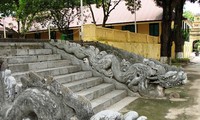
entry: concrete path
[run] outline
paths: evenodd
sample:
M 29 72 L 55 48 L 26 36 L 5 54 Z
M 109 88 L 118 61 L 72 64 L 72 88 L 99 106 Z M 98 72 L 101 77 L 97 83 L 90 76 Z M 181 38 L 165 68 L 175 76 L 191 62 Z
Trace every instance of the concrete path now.
M 185 120 L 200 120 L 200 56 L 197 57 L 193 55 L 191 58 L 191 63 L 184 68 L 187 73 L 189 77 L 188 81 L 189 83 L 187 84 L 191 84 L 191 85 L 188 92 L 192 93 L 194 96 L 194 101 L 190 106 L 182 108 L 175 108 L 169 109 L 169 113 L 166 115 L 169 117 L 166 117 L 170 120 L 176 119 L 177 120 L 177 116 L 182 115 L 192 116 L 189 118 Z M 194 91 L 196 92 L 191 92 Z

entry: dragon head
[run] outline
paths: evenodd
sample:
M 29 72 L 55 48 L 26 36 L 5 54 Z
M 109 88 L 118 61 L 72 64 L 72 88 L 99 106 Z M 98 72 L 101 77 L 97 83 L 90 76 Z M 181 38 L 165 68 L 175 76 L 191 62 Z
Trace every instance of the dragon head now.
M 168 71 L 166 74 L 162 75 L 161 74 L 158 78 L 159 82 L 159 85 L 163 87 L 164 88 L 168 88 L 176 86 L 179 86 L 185 84 L 187 81 L 187 74 L 185 72 L 181 71 Z

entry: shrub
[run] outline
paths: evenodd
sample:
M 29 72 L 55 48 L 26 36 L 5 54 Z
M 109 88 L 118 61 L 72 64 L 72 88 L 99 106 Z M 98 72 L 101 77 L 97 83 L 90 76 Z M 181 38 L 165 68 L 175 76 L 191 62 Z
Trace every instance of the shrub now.
M 172 63 L 189 63 L 190 61 L 190 59 L 188 58 L 175 58 L 177 59 L 172 59 Z

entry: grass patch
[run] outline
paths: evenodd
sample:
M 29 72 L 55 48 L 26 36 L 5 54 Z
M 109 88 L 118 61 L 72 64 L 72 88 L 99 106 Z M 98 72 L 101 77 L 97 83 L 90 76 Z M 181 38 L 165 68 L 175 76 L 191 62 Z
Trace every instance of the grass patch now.
M 183 105 L 187 103 L 185 102 L 173 102 L 167 99 L 147 99 L 139 98 L 128 106 L 127 105 L 126 110 L 130 111 L 131 110 L 137 111 L 140 115 L 144 115 L 148 117 L 148 120 L 168 120 L 166 119 L 165 118 L 167 112 L 168 114 L 168 109 L 172 108 L 176 107 L 175 108 L 183 106 Z
M 194 95 L 195 91 L 191 90 L 189 92 L 189 86 L 190 88 L 191 84 L 188 84 L 183 86 L 167 89 L 166 92 L 166 96 L 167 96 L 172 92 L 176 92 L 180 94 L 180 98 L 187 99 L 187 101 L 171 101 L 168 99 L 150 99 L 140 98 L 130 104 L 125 108 L 121 111 L 125 113 L 128 111 L 133 110 L 131 111 L 136 111 L 141 115 L 147 116 L 148 118 L 148 120 L 169 120 L 164 117 L 167 115 L 169 109 L 172 108 L 185 108 L 195 104 Z M 178 115 L 178 118 L 174 120 L 190 120 L 191 116 L 188 116 L 184 114 Z
M 175 58 L 177 59 L 172 59 L 172 63 L 189 63 L 190 61 L 190 59 L 188 58 Z
M 190 59 L 188 58 L 175 58 L 177 59 L 172 59 L 171 61 L 172 65 L 174 65 L 178 67 L 186 65 L 190 62 Z

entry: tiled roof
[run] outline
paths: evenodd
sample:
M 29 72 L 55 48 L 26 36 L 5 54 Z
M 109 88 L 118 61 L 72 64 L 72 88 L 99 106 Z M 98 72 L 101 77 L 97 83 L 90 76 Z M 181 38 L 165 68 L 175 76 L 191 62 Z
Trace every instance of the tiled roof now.
M 13 17 L 6 17 L 5 20 L 5 25 L 7 28 L 11 28 L 16 31 L 18 30 L 18 27 L 16 19 Z M 0 31 L 4 30 L 3 29 L 3 26 L 0 25 Z M 0 19 L 0 23 L 3 24 L 3 19 Z
M 136 20 L 137 22 L 154 21 L 160 21 L 162 18 L 162 12 L 163 10 L 155 4 L 154 0 L 141 0 L 141 7 L 136 13 Z M 127 10 L 127 6 L 125 5 L 125 1 L 122 0 L 119 4 L 111 13 L 106 23 L 107 24 L 111 24 L 126 23 L 130 23 L 135 21 L 135 15 L 131 13 L 131 12 Z M 93 10 L 95 15 L 97 25 L 98 24 L 102 24 L 103 16 L 103 12 L 102 8 L 96 8 L 95 5 L 92 5 Z M 90 24 L 93 22 L 92 19 L 91 14 L 88 8 L 84 8 L 85 13 L 88 17 L 89 16 L 84 24 Z M 38 23 L 34 23 L 36 24 L 32 26 L 30 31 L 36 31 L 36 28 L 33 26 L 37 26 L 37 30 L 46 30 L 47 28 L 47 26 L 43 26 Z M 13 23 L 13 26 L 16 27 L 14 30 L 17 30 L 17 22 L 11 17 L 7 18 L 6 19 L 6 26 L 9 27 L 9 23 Z M 70 24 L 70 27 L 75 27 L 80 26 L 80 21 L 77 20 L 79 19 L 75 19 L 73 23 Z M 2 22 L 1 20 L 0 22 Z
M 162 12 L 163 12 L 162 8 L 158 7 L 154 1 L 155 0 L 141 0 L 141 7 L 136 13 L 136 20 L 137 22 L 150 21 L 155 21 L 162 20 Z M 135 15 L 128 11 L 126 4 L 125 6 L 125 1 L 122 1 L 111 13 L 106 23 L 107 24 L 127 23 L 128 23 L 136 21 L 135 20 Z M 102 24 L 103 18 L 103 13 L 102 8 L 96 8 L 94 4 L 92 7 L 93 9 L 97 24 Z M 87 22 L 84 24 L 90 24 L 92 23 L 92 19 L 90 16 L 88 19 L 87 17 Z M 77 26 L 77 22 L 75 22 L 69 27 L 79 26 L 79 23 Z M 89 12 L 90 15 L 90 11 L 88 10 L 84 10 L 87 11 Z

